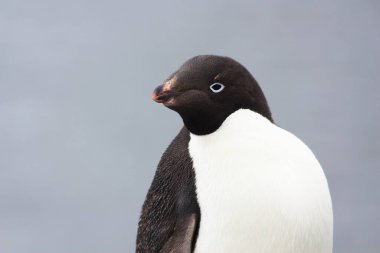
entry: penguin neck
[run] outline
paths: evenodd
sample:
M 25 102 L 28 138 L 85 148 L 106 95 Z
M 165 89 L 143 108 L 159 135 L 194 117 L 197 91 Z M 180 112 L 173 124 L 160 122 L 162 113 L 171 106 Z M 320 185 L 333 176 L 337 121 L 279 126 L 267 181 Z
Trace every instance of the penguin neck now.
M 260 114 L 249 109 L 239 109 L 232 113 L 223 120 L 217 128 L 210 132 L 205 134 L 198 134 L 193 132 L 189 129 L 192 138 L 202 139 L 206 140 L 222 134 L 222 133 L 234 131 L 250 132 L 255 131 L 261 131 L 270 125 L 275 125 L 269 119 L 265 117 Z
M 191 134 L 202 136 L 211 134 L 215 132 L 234 114 L 233 118 L 240 117 L 250 117 L 246 114 L 253 114 L 261 120 L 273 123 L 270 111 L 262 113 L 253 109 L 254 108 L 240 108 L 228 110 L 221 112 L 217 113 L 213 111 L 188 111 L 179 113 L 183 121 L 185 126 Z
M 212 113 L 204 111 L 191 111 L 184 113 L 180 114 L 183 120 L 185 126 L 191 133 L 195 135 L 202 136 L 210 134 L 218 130 L 230 113 L 229 112 L 216 114 L 217 113 Z
M 224 131 L 228 129 L 242 129 L 247 127 L 246 123 L 247 121 L 251 122 L 250 126 L 252 131 L 252 126 L 255 128 L 262 127 L 262 124 L 272 124 L 271 120 L 264 116 L 249 109 L 239 109 L 226 116 L 220 118 L 209 116 L 200 117 L 198 113 L 197 117 L 202 119 L 198 119 L 190 120 L 192 119 L 182 117 L 186 128 L 190 131 L 190 134 L 194 137 L 202 137 L 211 136 Z

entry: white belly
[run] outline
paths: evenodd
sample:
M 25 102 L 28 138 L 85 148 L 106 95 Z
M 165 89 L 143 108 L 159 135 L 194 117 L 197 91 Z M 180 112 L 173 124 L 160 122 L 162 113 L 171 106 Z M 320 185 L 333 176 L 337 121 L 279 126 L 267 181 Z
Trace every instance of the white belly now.
M 298 138 L 286 131 L 276 126 L 260 115 L 250 110 L 239 110 L 228 117 L 220 128 L 214 133 L 204 136 L 191 135 L 189 146 L 189 151 L 192 158 L 196 176 L 197 195 L 201 211 L 201 217 L 200 228 L 195 253 L 302 253 L 332 253 L 332 234 L 333 230 L 331 201 L 327 183 L 322 169 L 311 151 Z

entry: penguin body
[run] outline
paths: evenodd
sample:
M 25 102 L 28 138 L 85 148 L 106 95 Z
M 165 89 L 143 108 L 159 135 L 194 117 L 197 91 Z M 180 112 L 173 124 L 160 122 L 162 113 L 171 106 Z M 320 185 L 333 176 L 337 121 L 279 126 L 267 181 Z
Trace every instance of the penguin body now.
M 307 146 L 292 134 L 276 126 L 259 114 L 247 109 L 240 109 L 229 116 L 217 131 L 208 135 L 202 136 L 190 134 L 189 150 L 196 176 L 197 197 L 202 217 L 195 252 L 200 253 L 226 253 L 230 252 L 251 253 L 275 252 L 290 253 L 298 253 L 305 252 L 312 253 L 331 252 L 332 246 L 332 220 L 331 203 L 326 179 L 318 162 Z
M 251 74 L 241 65 L 230 58 L 210 55 L 193 57 L 186 62 L 161 85 L 155 89 L 152 96 L 153 100 L 177 112 L 184 122 L 184 127 L 172 142 L 162 157 L 145 201 L 140 219 L 137 240 L 136 253 L 193 253 L 260 253 L 332 253 L 332 213 L 331 200 L 326 179 L 322 169 L 313 154 L 303 142 L 293 135 L 275 125 L 263 92 Z

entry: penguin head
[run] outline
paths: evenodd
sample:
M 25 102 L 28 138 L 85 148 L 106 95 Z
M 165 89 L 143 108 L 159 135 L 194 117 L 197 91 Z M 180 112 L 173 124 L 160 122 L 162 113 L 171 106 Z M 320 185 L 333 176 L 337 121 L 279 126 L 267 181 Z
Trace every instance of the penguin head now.
M 192 133 L 198 135 L 204 135 L 209 134 L 217 130 L 228 116 L 237 110 L 242 109 L 249 109 L 258 113 L 272 121 L 271 113 L 263 92 L 254 78 L 243 66 L 231 58 L 219 56 L 207 55 L 202 55 L 191 58 L 187 61 L 175 72 L 166 79 L 163 84 L 157 87 L 152 94 L 152 99 L 179 113 L 182 118 L 187 129 Z

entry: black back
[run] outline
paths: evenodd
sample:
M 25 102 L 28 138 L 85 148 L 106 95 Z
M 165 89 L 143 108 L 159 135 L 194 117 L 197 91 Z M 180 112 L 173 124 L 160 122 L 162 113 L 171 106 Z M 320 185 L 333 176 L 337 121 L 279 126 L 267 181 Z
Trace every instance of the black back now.
M 182 243 L 190 240 L 191 244 L 189 247 L 193 252 L 199 227 L 200 215 L 200 211 L 196 196 L 195 185 L 195 175 L 188 149 L 188 144 L 190 139 L 189 132 L 186 128 L 183 128 L 169 146 L 163 155 L 148 193 L 143 207 L 139 223 L 136 251 L 137 253 L 174 252 L 184 252 L 188 250 L 178 250 L 188 247 Z M 195 217 L 195 226 L 192 225 Z M 185 233 L 186 230 L 192 230 L 188 233 Z

